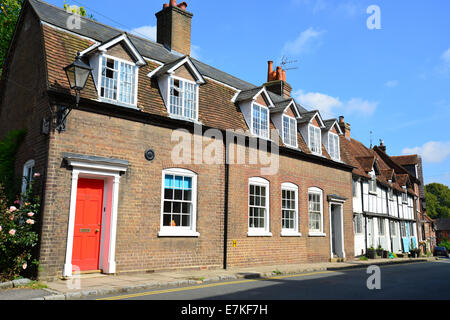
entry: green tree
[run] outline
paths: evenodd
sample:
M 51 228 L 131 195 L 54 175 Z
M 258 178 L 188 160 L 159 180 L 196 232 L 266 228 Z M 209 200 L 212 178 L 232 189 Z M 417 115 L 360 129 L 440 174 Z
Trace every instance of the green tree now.
M 23 2 L 23 0 L 2 0 L 0 4 L 0 76 L 2 73 L 4 60 L 5 60 L 16 25 L 19 17 Z
M 450 189 L 446 186 L 442 184 L 437 183 L 433 183 L 425 186 L 426 199 L 427 209 L 427 214 L 432 218 L 450 218 Z
M 21 10 L 23 4 L 23 0 L 1 0 L 0 7 L 0 76 L 1 76 L 5 59 L 8 51 Z M 87 14 L 86 10 L 82 7 L 72 6 L 66 3 L 65 2 L 64 7 L 65 11 L 69 11 L 91 19 L 94 19 L 92 14 Z

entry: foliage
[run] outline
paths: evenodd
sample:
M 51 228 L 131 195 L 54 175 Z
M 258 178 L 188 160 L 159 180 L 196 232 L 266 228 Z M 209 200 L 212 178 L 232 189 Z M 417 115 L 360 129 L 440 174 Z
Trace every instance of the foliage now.
M 365 256 L 361 256 L 360 259 L 360 261 L 366 261 L 369 259 Z
M 5 138 L 0 141 L 0 184 L 8 188 L 4 191 L 7 198 L 11 201 L 14 199 L 19 190 L 20 185 L 20 181 L 14 181 L 14 166 L 15 154 L 20 144 L 23 140 L 27 131 L 24 129 L 9 132 Z
M 437 218 L 450 218 L 450 189 L 446 186 L 442 184 L 437 183 L 433 183 L 425 186 L 426 199 L 427 211 L 427 215 L 434 219 Z
M 65 2 L 67 1 L 64 1 L 64 6 L 63 6 L 66 11 L 69 12 L 80 15 L 80 16 L 89 18 L 90 19 L 95 20 L 92 14 L 89 14 L 89 16 L 84 8 L 85 7 L 79 7 L 75 5 L 70 5 Z
M 16 278 L 25 273 L 29 270 L 31 266 L 39 264 L 32 256 L 32 249 L 38 244 L 38 235 L 33 229 L 40 207 L 40 201 L 38 197 L 34 197 L 32 191 L 33 181 L 30 187 L 22 197 L 21 201 L 17 200 L 14 202 L 14 206 L 9 206 L 1 186 L 0 187 L 0 280 L 10 280 Z M 35 177 L 39 176 L 36 173 Z
M 2 0 L 0 4 L 0 74 L 1 76 L 4 61 L 6 57 L 15 28 L 19 17 L 23 2 L 23 0 Z
M 450 251 L 450 241 L 448 239 L 444 238 L 438 246 L 443 247 L 444 247 L 448 250 L 446 251 Z

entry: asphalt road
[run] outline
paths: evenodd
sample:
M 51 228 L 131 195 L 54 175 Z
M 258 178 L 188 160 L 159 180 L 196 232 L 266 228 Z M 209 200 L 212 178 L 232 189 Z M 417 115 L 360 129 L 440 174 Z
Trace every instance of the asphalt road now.
M 450 300 L 450 260 L 440 260 L 442 261 L 405 264 L 380 267 L 380 289 L 369 290 L 367 286 L 368 278 L 374 273 L 368 274 L 366 269 L 354 269 L 335 271 L 314 272 L 290 276 L 282 276 L 264 280 L 248 279 L 177 288 L 123 294 L 112 296 L 91 298 L 98 300 L 320 300 L 324 299 L 331 300 L 377 300 L 381 299 L 394 300 L 429 299 Z

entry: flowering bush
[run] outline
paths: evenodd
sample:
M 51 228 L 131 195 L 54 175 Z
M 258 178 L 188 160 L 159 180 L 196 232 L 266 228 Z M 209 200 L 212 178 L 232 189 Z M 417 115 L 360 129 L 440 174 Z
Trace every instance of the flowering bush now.
M 39 211 L 39 198 L 32 195 L 32 187 L 30 187 L 26 194 L 22 195 L 21 200 L 14 201 L 13 205 L 8 205 L 4 190 L 0 184 L 0 281 L 13 279 L 24 273 L 30 266 L 30 264 L 37 264 L 37 260 L 32 260 L 32 248 L 36 246 L 38 242 L 38 235 L 33 229 L 36 217 Z

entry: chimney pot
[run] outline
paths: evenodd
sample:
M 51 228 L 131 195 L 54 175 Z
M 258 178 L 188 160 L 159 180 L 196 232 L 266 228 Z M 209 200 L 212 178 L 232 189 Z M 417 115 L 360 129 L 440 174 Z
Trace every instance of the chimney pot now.
M 267 81 L 269 82 L 273 80 L 273 61 L 268 61 L 268 79 Z
M 339 123 L 343 124 L 344 122 L 344 116 L 340 116 L 339 119 Z
M 163 4 L 163 9 L 168 8 L 170 6 L 167 2 L 166 4 Z
M 183 2 L 178 5 L 178 6 L 180 9 L 185 11 L 187 7 L 188 6 L 186 2 Z
M 177 6 L 177 1 L 175 0 L 170 0 L 170 6 L 175 7 Z
M 276 79 L 278 80 L 282 80 L 282 68 L 278 66 L 277 68 L 276 75 Z
M 286 71 L 284 70 L 282 70 L 282 79 L 285 83 L 286 81 Z

